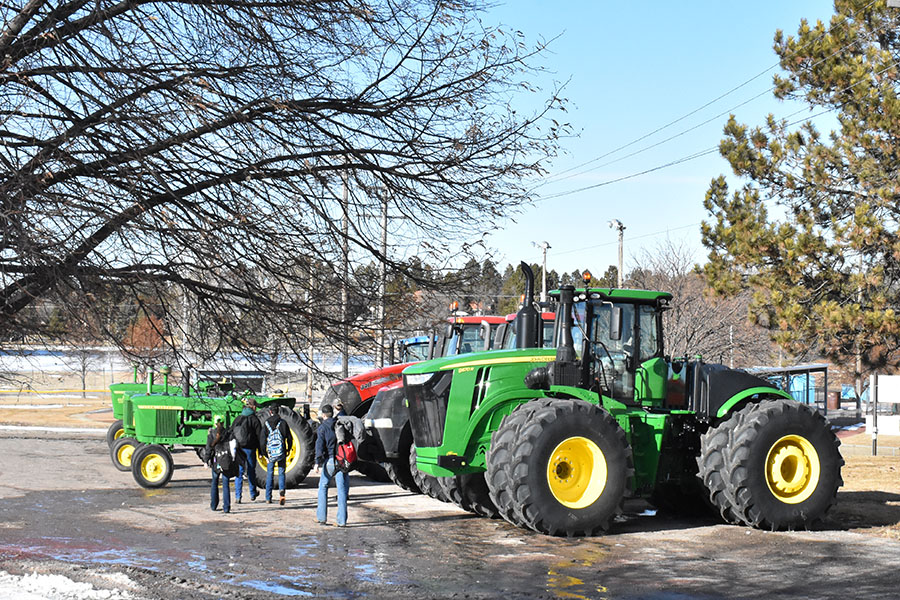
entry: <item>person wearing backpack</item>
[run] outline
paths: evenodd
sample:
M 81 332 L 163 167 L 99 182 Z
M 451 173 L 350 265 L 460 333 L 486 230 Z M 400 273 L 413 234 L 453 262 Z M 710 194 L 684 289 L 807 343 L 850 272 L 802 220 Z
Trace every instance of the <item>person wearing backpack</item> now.
M 337 524 L 340 528 L 347 525 L 347 508 L 349 493 L 349 477 L 347 472 L 339 468 L 336 459 L 338 447 L 338 442 L 335 430 L 336 420 L 334 416 L 334 410 L 331 405 L 325 405 L 321 408 L 324 419 L 317 429 L 316 450 L 316 472 L 319 476 L 316 521 L 321 524 L 327 524 L 327 494 L 331 481 L 334 480 L 337 488 Z
M 237 443 L 231 438 L 229 430 L 224 429 L 223 416 L 216 416 L 214 420 L 214 427 L 209 430 L 205 454 L 208 458 L 208 465 L 211 469 L 212 475 L 210 493 L 210 507 L 212 511 L 217 511 L 219 502 L 219 484 L 221 479 L 223 507 L 223 513 L 230 514 L 230 478 L 236 472 L 238 459 L 236 451 Z
M 238 504 L 242 502 L 243 479 L 246 475 L 251 502 L 256 500 L 258 493 L 254 475 L 257 464 L 256 455 L 262 435 L 262 428 L 259 420 L 256 416 L 257 404 L 254 398 L 246 398 L 244 404 L 241 415 L 236 419 L 233 425 L 234 435 L 239 447 L 239 452 L 244 456 L 240 464 L 235 486 L 235 497 Z
M 280 505 L 285 505 L 285 473 L 287 461 L 287 456 L 292 446 L 292 438 L 290 430 L 286 422 L 279 416 L 277 407 L 273 407 L 271 416 L 266 420 L 263 432 L 265 436 L 265 451 L 268 458 L 266 485 L 266 502 L 271 504 L 274 473 L 274 467 L 278 466 L 278 482 L 280 493 Z

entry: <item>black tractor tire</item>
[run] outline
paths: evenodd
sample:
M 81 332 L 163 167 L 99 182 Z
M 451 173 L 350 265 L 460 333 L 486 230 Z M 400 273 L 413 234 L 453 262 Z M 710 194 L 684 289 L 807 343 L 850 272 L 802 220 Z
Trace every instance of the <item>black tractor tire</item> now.
M 416 447 L 413 442 L 410 449 L 409 460 L 410 470 L 415 483 L 422 493 L 428 496 L 444 502 L 450 502 L 450 500 L 446 495 L 438 477 L 422 472 L 417 468 L 416 461 Z
M 387 483 L 391 481 L 390 477 L 385 468 L 381 463 L 377 462 L 362 460 L 357 460 L 353 465 L 353 469 L 361 474 L 371 481 L 379 483 Z
M 124 435 L 124 431 L 123 420 L 119 419 L 110 424 L 106 434 L 106 440 L 109 448 L 112 448 L 115 441 Z
M 163 446 L 155 444 L 147 444 L 138 448 L 132 456 L 131 466 L 134 479 L 140 486 L 151 489 L 163 487 L 171 480 L 174 470 L 174 463 L 171 453 Z
M 413 441 L 410 425 L 407 423 L 401 432 L 398 447 L 398 456 L 395 458 L 390 458 L 382 463 L 388 476 L 393 483 L 402 489 L 418 494 L 422 493 L 415 480 L 411 472 L 410 459 L 410 451 Z
M 587 402 L 573 399 L 559 399 L 549 402 L 529 402 L 519 409 L 524 420 L 518 428 L 510 453 L 504 462 L 495 457 L 488 464 L 489 480 L 496 481 L 500 479 L 493 471 L 505 469 L 506 493 L 513 498 L 511 523 L 545 534 L 570 537 L 595 535 L 606 530 L 613 517 L 621 513 L 623 500 L 633 473 L 632 454 L 624 432 L 608 412 Z
M 491 497 L 499 516 L 512 523 L 517 523 L 515 516 L 515 509 L 518 505 L 512 494 L 512 485 L 508 478 L 508 474 L 505 465 L 513 460 L 513 450 L 518 440 L 518 429 L 524 423 L 530 412 L 521 410 L 525 406 L 549 405 L 549 400 L 539 399 L 520 405 L 502 420 L 500 426 L 492 434 L 490 447 L 486 455 L 487 470 L 485 474 L 485 478 Z
M 119 471 L 131 471 L 131 465 L 133 454 L 141 444 L 133 438 L 127 437 L 121 437 L 115 441 L 110 450 L 110 457 L 113 464 Z
M 844 462 L 838 449 L 840 442 L 823 416 L 809 406 L 784 399 L 776 399 L 748 405 L 736 413 L 732 442 L 726 450 L 724 475 L 727 495 L 739 520 L 748 526 L 769 530 L 787 530 L 808 528 L 822 519 L 836 501 L 838 487 L 842 486 L 841 468 Z
M 279 415 L 287 424 L 292 434 L 292 446 L 288 453 L 285 474 L 285 488 L 296 488 L 306 477 L 312 468 L 315 458 L 315 433 L 311 424 L 298 413 L 286 406 L 278 406 L 257 411 L 257 415 L 260 420 L 263 438 L 260 443 L 265 448 L 265 437 L 267 433 L 265 422 L 271 415 L 273 410 L 277 410 Z M 256 486 L 265 489 L 268 460 L 264 453 L 258 451 L 255 474 Z M 277 471 L 273 475 L 273 488 L 278 488 Z
M 697 460 L 698 464 L 698 476 L 705 490 L 706 497 L 713 508 L 725 522 L 739 525 L 740 521 L 735 514 L 733 506 L 727 494 L 727 482 L 725 478 L 725 463 L 728 450 L 734 438 L 737 419 L 732 417 L 711 427 L 701 435 L 700 446 L 700 454 Z
M 452 477 L 441 477 L 439 481 L 446 496 L 455 504 L 464 510 L 489 518 L 496 518 L 500 516 L 497 508 L 491 499 L 490 492 L 485 479 L 485 474 L 481 473 L 473 473 L 463 474 Z

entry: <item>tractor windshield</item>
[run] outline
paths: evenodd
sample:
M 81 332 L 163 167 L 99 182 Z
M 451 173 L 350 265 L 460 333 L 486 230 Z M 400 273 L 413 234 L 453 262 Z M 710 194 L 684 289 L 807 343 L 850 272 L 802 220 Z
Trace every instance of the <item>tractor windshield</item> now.
M 593 298 L 589 304 L 581 303 L 576 305 L 576 322 L 582 324 L 589 321 L 589 327 L 584 327 L 591 337 L 590 352 L 592 359 L 592 379 L 603 393 L 618 399 L 632 399 L 634 395 L 634 374 L 636 366 L 649 359 L 662 354 L 659 312 L 655 306 L 630 303 L 615 303 Z M 621 310 L 620 326 L 616 336 L 612 326 L 613 310 Z M 582 343 L 582 339 L 576 339 L 576 349 Z
M 451 326 L 449 334 L 444 340 L 442 352 L 442 356 L 448 356 L 481 351 L 485 349 L 485 341 L 482 337 L 482 331 L 480 322 L 478 323 L 471 323 L 455 324 Z M 490 334 L 491 344 L 498 325 L 493 323 L 490 326 Z

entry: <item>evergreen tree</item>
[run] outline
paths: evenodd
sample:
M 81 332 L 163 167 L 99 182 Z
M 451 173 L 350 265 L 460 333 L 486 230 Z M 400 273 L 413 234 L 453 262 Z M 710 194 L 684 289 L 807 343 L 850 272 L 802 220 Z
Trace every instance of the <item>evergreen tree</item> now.
M 858 357 L 858 365 L 870 368 L 897 364 L 900 345 L 900 323 L 895 312 L 900 300 L 900 241 L 898 230 L 900 186 L 900 101 L 897 94 L 900 73 L 895 58 L 900 50 L 900 12 L 867 0 L 837 0 L 830 24 L 801 22 L 796 36 L 775 35 L 775 49 L 785 74 L 775 77 L 776 97 L 803 100 L 814 110 L 834 112 L 837 128 L 823 135 L 811 120 L 797 126 L 769 115 L 764 124 L 752 128 L 729 118 L 719 150 L 737 175 L 749 181 L 731 194 L 723 176 L 712 181 L 704 203 L 712 218 L 702 226 L 703 241 L 710 253 L 703 271 L 709 284 L 719 293 L 734 294 L 749 286 L 754 291 L 749 313 L 755 322 L 771 329 L 776 342 L 795 355 L 817 347 L 836 362 Z

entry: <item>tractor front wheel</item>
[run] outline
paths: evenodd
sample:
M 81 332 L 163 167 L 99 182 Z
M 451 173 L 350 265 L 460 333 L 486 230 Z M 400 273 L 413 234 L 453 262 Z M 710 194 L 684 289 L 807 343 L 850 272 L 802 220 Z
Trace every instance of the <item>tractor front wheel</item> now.
M 116 440 L 123 436 L 124 432 L 123 420 L 119 419 L 111 424 L 106 433 L 106 440 L 109 448 L 111 449 Z
M 484 473 L 468 473 L 450 477 L 441 477 L 439 481 L 445 494 L 451 501 L 464 510 L 489 518 L 496 518 L 501 515 L 490 497 L 490 491 L 486 482 Z
M 571 537 L 594 535 L 607 529 L 612 518 L 620 512 L 629 479 L 632 475 L 631 452 L 624 432 L 609 413 L 585 401 L 570 399 L 528 402 L 515 412 L 520 414 L 512 422 L 518 426 L 510 439 L 510 452 L 501 456 L 493 452 L 487 468 L 494 503 L 503 507 L 500 514 L 515 524 L 545 534 Z M 496 487 L 498 481 L 503 481 L 504 491 Z M 515 499 L 510 505 L 504 499 Z M 505 437 L 499 430 L 495 435 Z M 496 473 L 504 470 L 502 477 Z
M 127 437 L 120 437 L 115 442 L 110 449 L 110 456 L 113 464 L 119 471 L 131 471 L 131 466 L 132 458 L 135 451 L 141 444 L 133 438 Z
M 403 489 L 417 494 L 422 493 L 413 477 L 410 464 L 410 451 L 413 441 L 410 425 L 407 422 L 401 433 L 398 446 L 398 454 L 397 458 L 388 458 L 383 464 L 388 476 L 394 484 Z
M 844 462 L 838 450 L 840 443 L 822 415 L 805 405 L 779 398 L 749 405 L 736 413 L 733 428 L 733 442 L 727 447 L 723 475 L 727 485 L 726 493 L 738 519 L 749 526 L 773 530 L 806 528 L 822 518 L 835 502 L 838 488 L 842 485 L 841 468 Z
M 133 454 L 131 462 L 131 468 L 134 479 L 141 486 L 145 488 L 157 488 L 165 486 L 171 479 L 174 469 L 174 464 L 172 456 L 168 449 L 160 445 L 154 444 L 140 446 Z
M 410 447 L 409 460 L 410 471 L 416 485 L 422 493 L 428 496 L 444 502 L 450 502 L 451 500 L 446 494 L 438 478 L 429 474 L 420 471 L 417 466 L 416 451 L 416 447 L 413 442 Z

